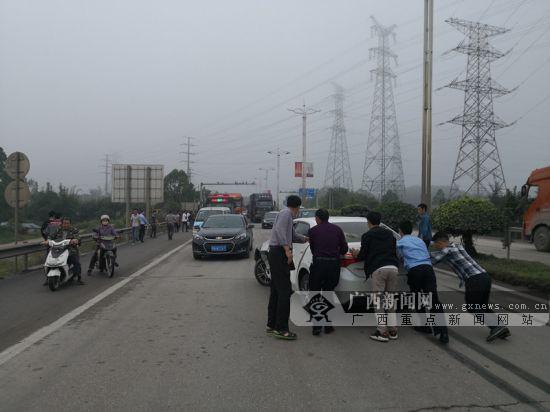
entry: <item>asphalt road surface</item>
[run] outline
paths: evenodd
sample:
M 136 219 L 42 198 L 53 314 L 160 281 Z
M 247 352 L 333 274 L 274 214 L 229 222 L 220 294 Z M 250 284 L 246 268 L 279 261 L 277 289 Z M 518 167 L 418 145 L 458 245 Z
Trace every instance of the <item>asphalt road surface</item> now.
M 516 259 L 544 263 L 550 266 L 550 253 L 537 251 L 535 247 L 532 243 L 521 241 L 514 241 L 511 245 L 510 255 L 512 259 Z M 475 245 L 478 251 L 487 254 L 491 254 L 497 257 L 504 258 L 506 257 L 506 249 L 503 249 L 502 240 L 492 238 L 478 237 L 475 240 Z
M 189 245 L 181 244 L 169 255 L 161 255 L 175 248 L 182 239 L 170 244 L 163 239 L 124 249 L 121 261 L 128 270 L 118 281 L 118 289 L 96 302 L 84 303 L 94 295 L 108 291 L 109 279 L 95 278 L 86 285 L 52 293 L 33 282 L 24 287 L 13 281 L 0 282 L 1 337 L 0 362 L 0 411 L 21 411 L 276 410 L 384 410 L 390 411 L 475 410 L 521 411 L 550 410 L 550 329 L 545 326 L 534 328 L 512 328 L 512 338 L 490 344 L 485 342 L 486 328 L 454 328 L 449 346 L 443 348 L 435 339 L 421 335 L 408 328 L 401 328 L 399 340 L 386 343 L 373 342 L 368 337 L 373 328 L 339 328 L 333 335 L 313 337 L 309 328 L 293 327 L 300 337 L 296 342 L 281 341 L 265 335 L 266 308 L 269 290 L 257 283 L 253 276 L 253 259 L 241 259 L 194 261 Z M 458 294 L 456 277 L 439 274 L 440 287 Z M 256 244 L 266 238 L 269 231 L 256 230 Z

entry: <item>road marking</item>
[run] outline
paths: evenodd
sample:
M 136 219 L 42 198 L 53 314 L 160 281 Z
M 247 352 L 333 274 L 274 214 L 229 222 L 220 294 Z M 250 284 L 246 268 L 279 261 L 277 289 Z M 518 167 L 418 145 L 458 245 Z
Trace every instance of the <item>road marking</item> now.
M 156 266 L 172 255 L 191 243 L 192 239 L 171 250 L 130 275 L 102 292 L 57 320 L 33 333 L 19 342 L 6 349 L 0 353 L 0 366 L 16 356 L 31 346 L 58 330 L 67 323 L 98 303 L 144 273 Z

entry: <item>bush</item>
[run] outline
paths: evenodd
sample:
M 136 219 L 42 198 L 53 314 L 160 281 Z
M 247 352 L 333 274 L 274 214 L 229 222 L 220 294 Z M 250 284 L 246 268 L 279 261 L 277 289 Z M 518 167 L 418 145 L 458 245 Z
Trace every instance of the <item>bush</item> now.
M 432 219 L 433 225 L 437 230 L 446 232 L 454 236 L 462 236 L 465 248 L 471 254 L 476 256 L 477 252 L 473 244 L 473 235 L 478 234 L 486 234 L 496 229 L 501 229 L 503 220 L 502 214 L 492 203 L 485 199 L 477 198 L 464 197 L 459 199 L 451 201 L 436 208 L 432 215 Z
M 382 222 L 390 227 L 396 231 L 398 231 L 398 227 L 400 222 L 404 220 L 408 220 L 414 222 L 416 218 L 417 214 L 417 209 L 415 206 L 399 201 L 391 201 L 389 202 L 385 202 L 379 205 L 375 210 L 382 215 Z

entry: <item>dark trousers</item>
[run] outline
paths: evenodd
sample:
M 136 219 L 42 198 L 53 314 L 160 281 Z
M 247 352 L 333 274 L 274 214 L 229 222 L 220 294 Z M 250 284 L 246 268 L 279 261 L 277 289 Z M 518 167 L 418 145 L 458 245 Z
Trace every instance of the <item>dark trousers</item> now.
M 411 292 L 416 293 L 422 292 L 423 293 L 431 293 L 432 299 L 432 306 L 431 313 L 444 313 L 443 308 L 439 299 L 437 289 L 437 284 L 435 274 L 432 265 L 419 265 L 410 269 L 408 273 L 408 282 Z M 447 327 L 445 326 L 434 326 L 434 332 L 447 332 Z M 420 307 L 417 305 L 416 309 L 418 313 L 426 313 L 426 307 Z
M 491 286 L 492 283 L 491 278 L 488 273 L 482 273 L 471 277 L 465 281 L 465 303 L 468 305 L 472 304 L 474 305 L 479 305 L 479 307 L 467 308 L 468 312 L 473 313 L 493 314 L 494 312 L 490 309 L 487 306 L 489 302 Z M 495 328 L 490 326 L 490 329 Z
M 140 242 L 144 243 L 144 239 L 146 228 L 146 226 L 142 224 L 139 228 L 139 238 Z
M 157 225 L 156 223 L 152 223 L 150 227 L 150 237 L 152 238 L 156 238 L 157 232 Z
M 268 317 L 267 326 L 278 331 L 285 332 L 289 330 L 288 324 L 290 312 L 290 297 L 292 293 L 292 289 L 290 279 L 290 268 L 283 247 L 270 247 L 268 257 L 271 272 L 270 295 L 268 309 Z
M 340 262 L 338 258 L 331 259 L 323 258 L 314 258 L 310 269 L 309 290 L 314 291 L 333 291 L 339 282 L 340 274 Z
M 167 232 L 169 240 L 172 240 L 173 235 L 174 231 L 174 223 L 167 223 Z
M 69 266 L 72 265 L 73 267 L 73 272 L 75 276 L 79 279 L 81 278 L 81 266 L 79 256 L 79 255 L 75 253 L 73 254 L 69 254 L 69 256 L 67 262 Z

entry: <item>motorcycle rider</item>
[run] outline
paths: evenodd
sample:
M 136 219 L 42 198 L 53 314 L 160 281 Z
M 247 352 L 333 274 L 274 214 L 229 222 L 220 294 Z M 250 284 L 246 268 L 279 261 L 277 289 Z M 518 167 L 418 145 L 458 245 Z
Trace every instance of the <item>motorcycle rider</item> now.
M 62 225 L 58 233 L 58 238 L 65 239 L 71 239 L 76 241 L 70 245 L 68 249 L 69 251 L 69 256 L 67 262 L 68 264 L 73 266 L 73 272 L 76 277 L 77 275 L 77 284 L 82 285 L 86 284 L 82 281 L 81 274 L 81 268 L 79 252 L 79 247 L 81 243 L 79 233 L 79 229 L 73 226 L 70 218 L 68 217 L 63 217 L 62 221 Z
M 96 230 L 97 242 L 96 247 L 91 259 L 87 273 L 89 277 L 90 276 L 95 265 L 98 259 L 98 249 L 100 252 L 100 271 L 103 272 L 104 268 L 101 267 L 101 264 L 104 251 L 100 246 L 100 238 L 107 236 L 113 236 L 117 238 L 119 237 L 118 234 L 113 225 L 110 224 L 110 217 L 107 215 L 102 215 L 100 219 L 101 223 L 99 227 Z M 117 253 L 117 249 L 115 246 L 113 249 L 113 253 L 115 257 L 115 266 L 119 266 L 116 261 Z

